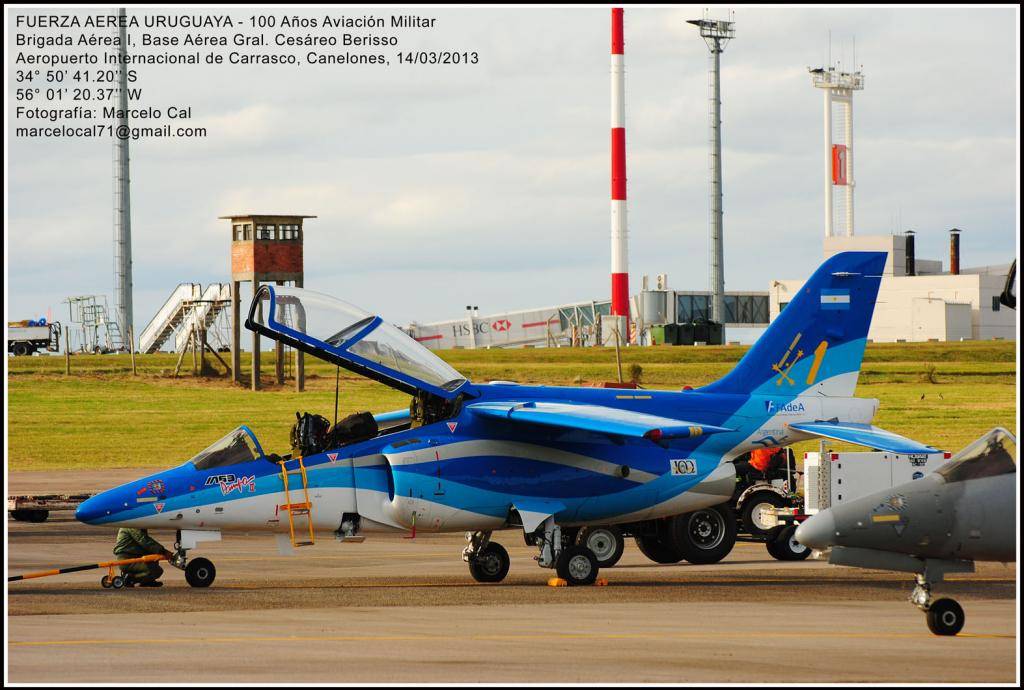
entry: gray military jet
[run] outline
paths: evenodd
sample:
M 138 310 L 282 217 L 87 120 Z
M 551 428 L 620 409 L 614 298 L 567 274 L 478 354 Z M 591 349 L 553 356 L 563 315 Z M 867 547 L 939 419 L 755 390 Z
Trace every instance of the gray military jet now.
M 909 600 L 926 614 L 929 630 L 938 635 L 955 635 L 964 627 L 964 610 L 953 598 L 932 599 L 931 590 L 947 573 L 974 572 L 974 561 L 1016 562 L 1016 439 L 1006 429 L 995 428 L 962 450 L 949 462 L 932 474 L 819 512 L 800 525 L 794 536 L 799 543 L 820 551 L 831 547 L 830 564 L 915 573 L 917 584 Z

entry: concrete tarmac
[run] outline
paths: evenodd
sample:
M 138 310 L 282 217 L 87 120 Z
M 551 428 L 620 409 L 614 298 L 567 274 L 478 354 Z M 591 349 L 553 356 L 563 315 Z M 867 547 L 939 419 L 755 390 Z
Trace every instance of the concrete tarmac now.
M 662 682 L 1013 682 L 1016 678 L 1015 565 L 980 564 L 976 574 L 954 576 L 937 593 L 960 600 L 968 615 L 963 634 L 953 639 L 930 635 L 922 615 L 906 601 L 912 581 L 903 574 L 835 567 L 819 561 L 784 563 L 773 560 L 759 544 L 740 543 L 721 564 L 660 566 L 647 561 L 630 541 L 619 566 L 603 571 L 608 587 L 554 588 L 545 585 L 552 572 L 538 568 L 518 532 L 494 535 L 512 554 L 511 576 L 499 585 L 475 584 L 461 559 L 462 535 L 369 537 L 364 544 L 341 544 L 327 537 L 289 557 L 278 555 L 273 537 L 265 535 L 226 535 L 223 542 L 202 544 L 196 554 L 212 559 L 219 572 L 211 589 L 188 588 L 181 572 L 165 564 L 165 588 L 103 591 L 98 570 L 8 584 L 7 659 L 9 682 L 119 682 L 124 658 L 142 659 L 159 674 L 148 679 L 175 682 Z M 114 530 L 77 524 L 68 513 L 56 513 L 46 524 L 8 522 L 8 574 L 93 562 L 109 557 Z M 152 532 L 168 546 L 174 534 Z

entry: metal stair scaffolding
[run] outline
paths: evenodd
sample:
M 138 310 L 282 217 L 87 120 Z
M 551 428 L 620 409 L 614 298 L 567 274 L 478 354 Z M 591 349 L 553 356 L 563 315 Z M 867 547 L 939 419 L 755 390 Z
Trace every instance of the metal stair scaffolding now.
M 293 547 L 314 545 L 314 530 L 311 513 L 311 502 L 309 497 L 307 472 L 301 457 L 297 458 L 281 460 L 280 462 L 283 487 L 286 503 L 279 508 L 288 513 L 288 517 L 291 543 Z M 298 473 L 301 479 L 303 498 L 303 503 L 292 503 L 290 495 L 289 482 L 289 474 Z M 295 516 L 304 516 L 307 522 L 308 532 L 308 540 L 297 541 L 296 535 Z M 297 463 L 297 469 L 287 470 L 288 463 Z
M 200 302 L 185 310 L 187 313 L 183 315 L 181 325 L 175 337 L 175 351 L 179 353 L 187 346 L 190 333 L 195 330 L 197 326 L 204 331 L 208 330 L 221 312 L 230 305 L 231 293 L 231 285 L 227 283 L 210 283 L 199 298 Z
M 185 301 L 201 299 L 201 284 L 195 283 L 180 283 L 142 332 L 139 339 L 139 352 L 150 354 L 159 350 L 182 322 L 186 314 Z

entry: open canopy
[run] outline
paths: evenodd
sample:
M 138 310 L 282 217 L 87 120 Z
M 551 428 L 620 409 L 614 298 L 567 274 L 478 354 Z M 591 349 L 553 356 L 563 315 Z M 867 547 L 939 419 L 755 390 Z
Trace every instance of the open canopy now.
M 245 326 L 250 329 L 377 381 L 411 394 L 423 391 L 449 399 L 454 398 L 467 382 L 465 377 L 398 328 L 350 304 L 324 294 L 299 288 L 265 285 L 255 294 Z

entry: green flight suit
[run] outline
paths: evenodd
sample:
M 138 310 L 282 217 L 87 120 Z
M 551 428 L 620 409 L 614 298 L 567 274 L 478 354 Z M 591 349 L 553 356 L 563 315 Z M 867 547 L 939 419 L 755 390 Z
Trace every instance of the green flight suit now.
M 131 528 L 119 528 L 113 552 L 117 560 L 122 560 L 141 557 L 146 555 L 163 553 L 166 548 L 148 535 L 148 530 Z M 136 582 L 149 582 L 156 581 L 164 573 L 158 562 L 144 562 L 120 566 L 122 575 L 131 576 Z

